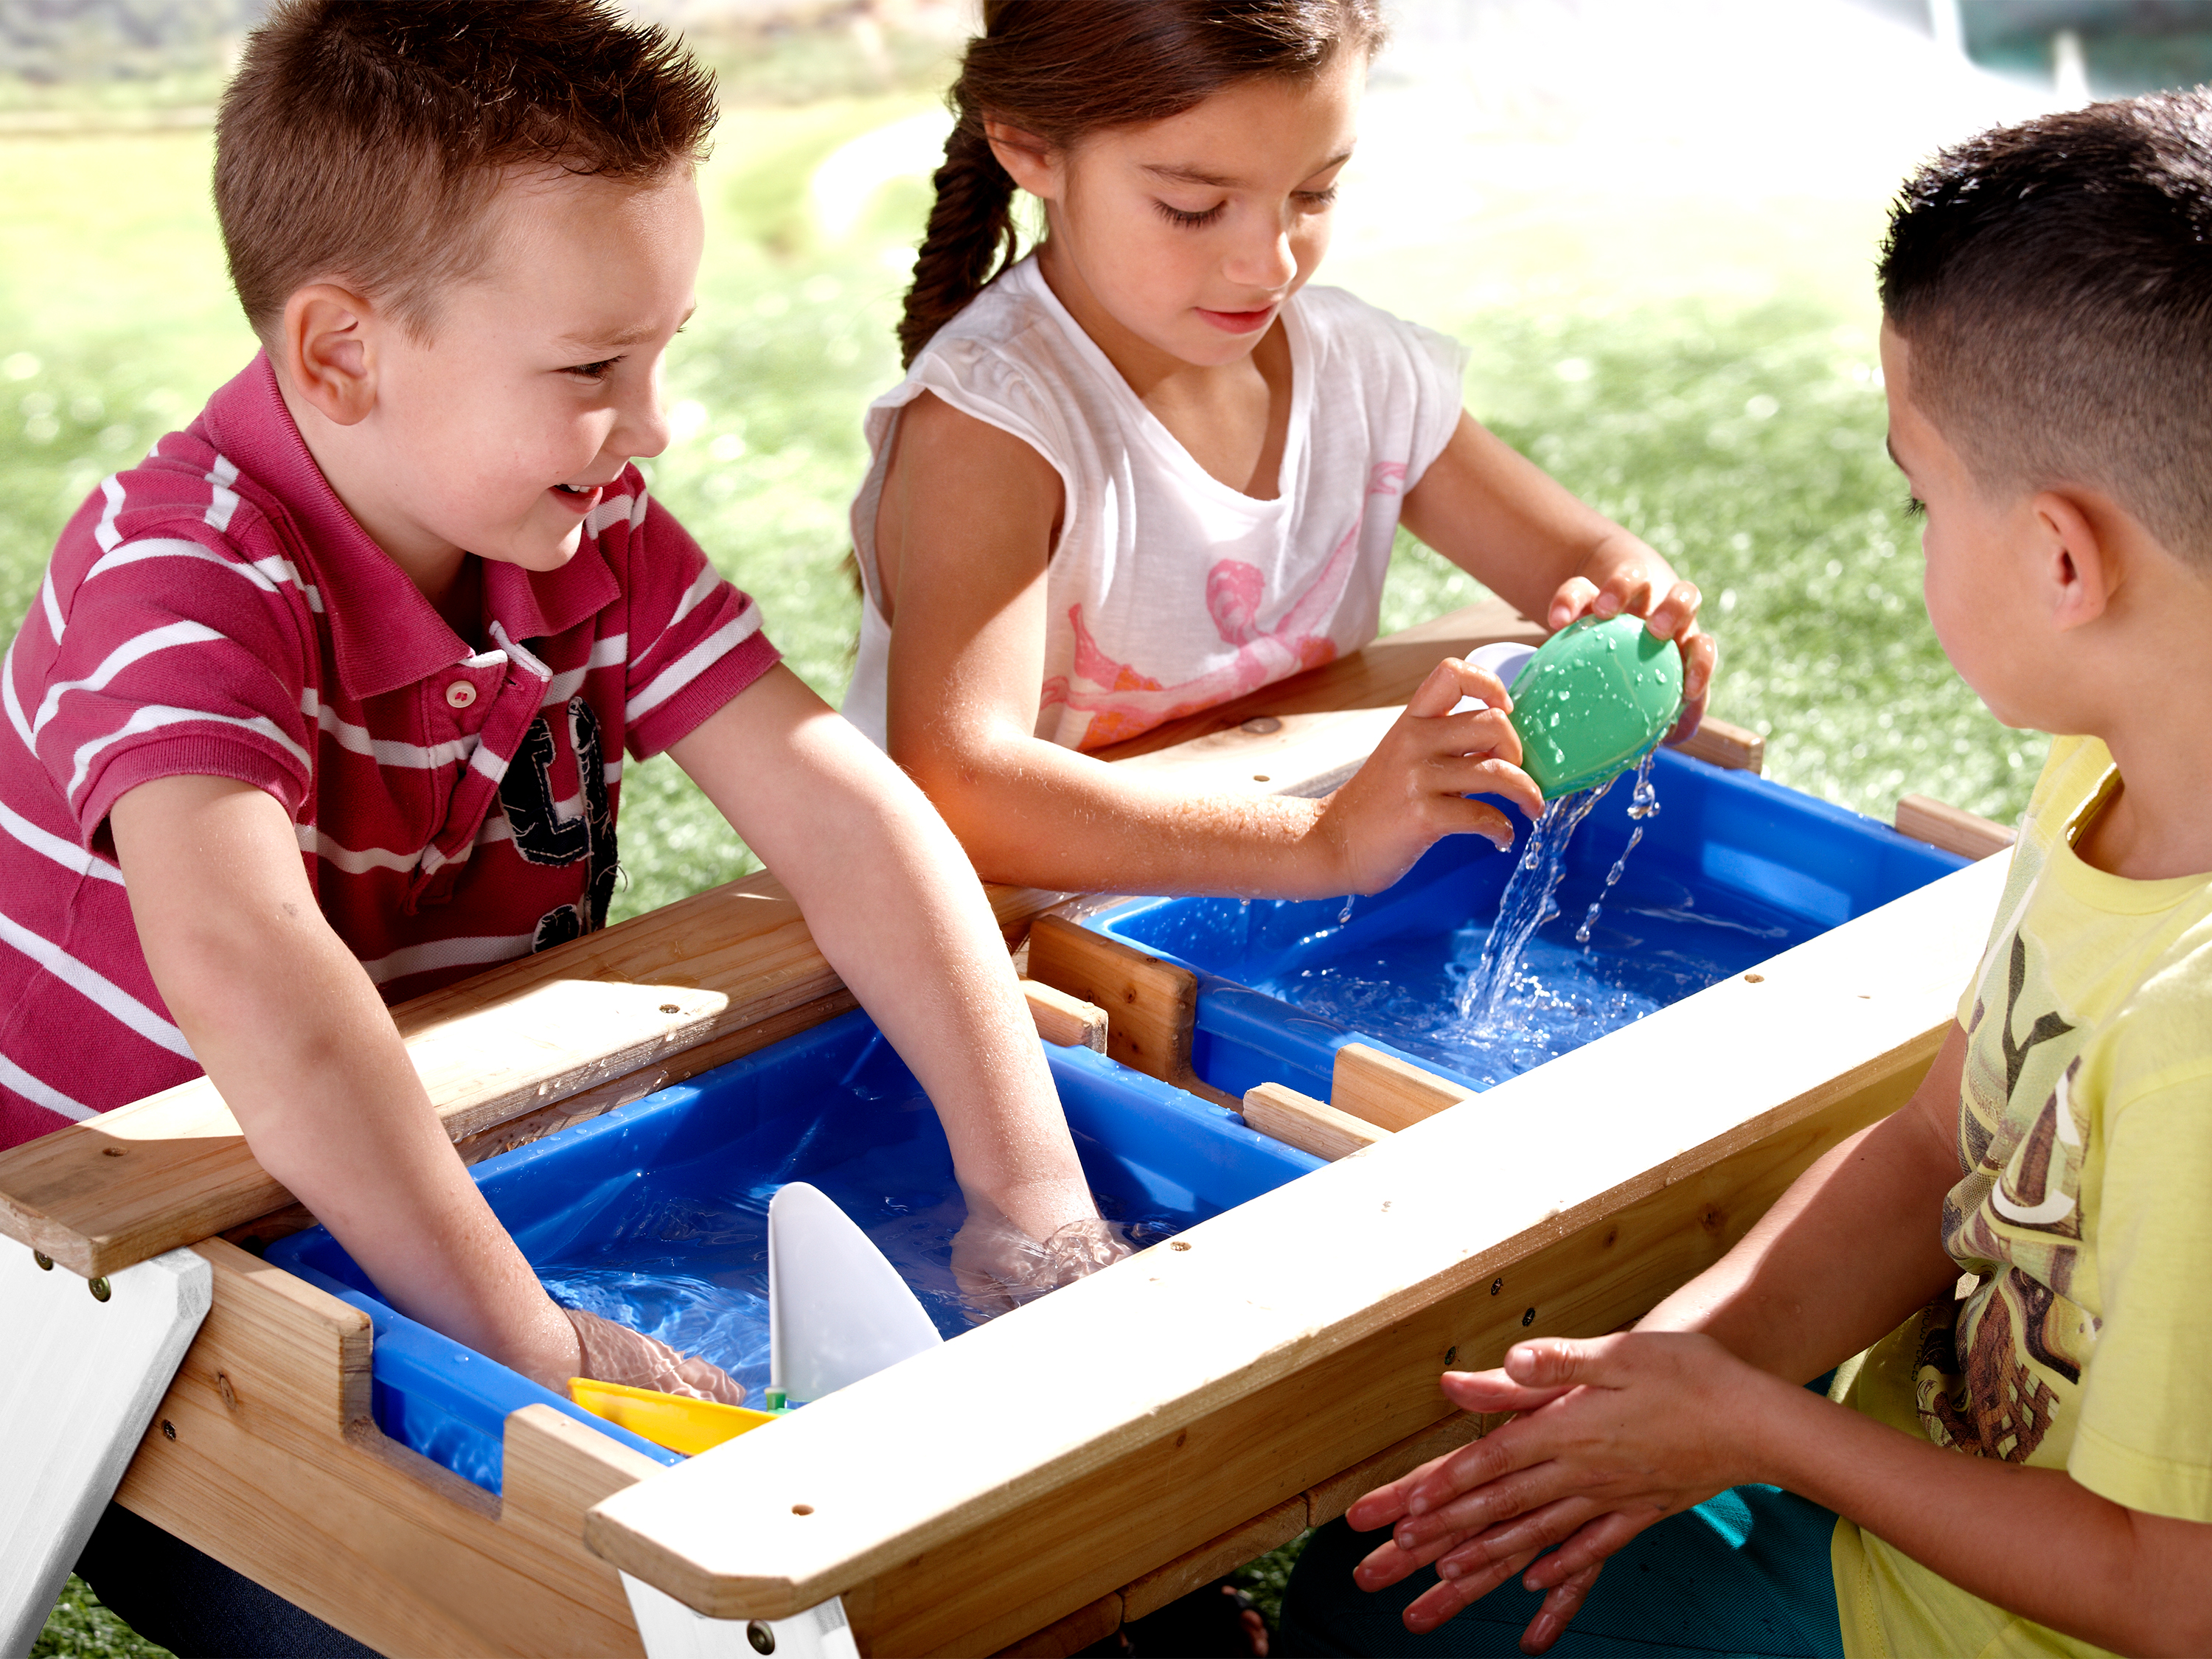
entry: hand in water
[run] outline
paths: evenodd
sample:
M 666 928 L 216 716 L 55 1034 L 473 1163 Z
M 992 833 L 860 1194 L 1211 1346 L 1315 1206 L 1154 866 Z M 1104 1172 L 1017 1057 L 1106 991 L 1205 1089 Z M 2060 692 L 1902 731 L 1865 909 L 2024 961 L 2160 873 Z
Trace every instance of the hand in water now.
M 1091 1216 L 1071 1220 L 1039 1243 L 1008 1220 L 986 1200 L 970 1197 L 967 1219 L 952 1242 L 951 1266 L 971 1317 L 981 1322 L 1122 1260 L 1133 1252 L 1124 1226 Z
M 1449 834 L 1478 833 L 1505 849 L 1516 840 L 1514 824 L 1496 806 L 1465 798 L 1476 793 L 1507 798 L 1533 820 L 1544 805 L 1535 784 L 1520 767 L 1521 742 L 1505 716 L 1511 700 L 1494 674 L 1455 659 L 1447 659 L 1431 672 L 1373 753 L 1352 778 L 1331 795 L 1312 833 L 1332 848 L 1333 862 L 1327 893 L 1373 893 L 1395 883 L 1434 842 Z M 1451 713 L 1464 696 L 1480 699 L 1487 707 L 1462 714 Z
M 714 1364 L 698 1357 L 684 1355 L 656 1340 L 579 1309 L 563 1307 L 562 1310 L 574 1328 L 580 1349 L 580 1375 L 595 1380 L 732 1405 L 742 1405 L 746 1396 L 746 1389 Z
M 1685 710 L 1670 738 L 1677 741 L 1694 732 L 1703 713 L 1717 661 L 1717 641 L 1698 626 L 1701 592 L 1694 584 L 1676 580 L 1672 571 L 1646 550 L 1647 558 L 1630 556 L 1613 563 L 1595 560 L 1586 572 L 1568 579 L 1553 596 L 1545 623 L 1554 632 L 1586 614 L 1602 619 L 1626 613 L 1644 617 L 1652 635 L 1674 640 L 1683 656 Z

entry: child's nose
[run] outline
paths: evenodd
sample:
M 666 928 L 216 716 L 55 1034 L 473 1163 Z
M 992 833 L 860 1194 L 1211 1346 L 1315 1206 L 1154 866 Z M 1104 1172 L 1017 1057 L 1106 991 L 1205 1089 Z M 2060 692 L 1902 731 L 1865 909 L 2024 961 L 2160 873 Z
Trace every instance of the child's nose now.
M 650 387 L 634 399 L 628 400 L 621 406 L 615 430 L 610 436 L 610 447 L 617 447 L 629 456 L 655 456 L 665 450 L 673 438 L 669 412 L 657 376 Z
M 1297 262 L 1287 228 L 1275 227 L 1271 232 L 1262 229 L 1234 252 L 1224 271 L 1232 280 L 1257 288 L 1269 289 L 1285 287 L 1296 274 Z

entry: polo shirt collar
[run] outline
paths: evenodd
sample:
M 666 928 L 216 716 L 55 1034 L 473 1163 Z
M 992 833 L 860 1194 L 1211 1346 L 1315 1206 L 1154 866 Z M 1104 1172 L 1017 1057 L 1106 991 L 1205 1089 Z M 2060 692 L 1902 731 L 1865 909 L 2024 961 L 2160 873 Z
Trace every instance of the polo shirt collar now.
M 200 422 L 210 442 L 237 467 L 241 485 L 256 486 L 272 520 L 307 567 L 322 597 L 340 684 L 350 696 L 367 698 L 415 684 L 473 654 L 409 577 L 370 538 L 336 494 L 312 456 L 286 406 L 265 351 L 211 398 Z M 518 641 L 550 636 L 575 626 L 619 598 L 619 585 L 588 533 L 572 558 L 558 570 L 535 573 L 502 562 L 483 561 L 483 613 Z

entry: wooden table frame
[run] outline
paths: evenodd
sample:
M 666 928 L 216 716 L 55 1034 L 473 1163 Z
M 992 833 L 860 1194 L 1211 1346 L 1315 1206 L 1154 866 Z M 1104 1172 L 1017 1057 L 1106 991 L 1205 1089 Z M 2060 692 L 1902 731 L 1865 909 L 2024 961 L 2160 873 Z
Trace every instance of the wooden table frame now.
M 839 1595 L 863 1653 L 1066 1652 L 1340 1511 L 1363 1489 L 1475 1432 L 1433 1387 L 1441 1364 L 1482 1364 L 1521 1334 L 1610 1329 L 1714 1259 L 1821 1149 L 1902 1101 L 1931 1056 L 1994 904 L 1994 865 L 1963 872 L 1613 1036 L 1395 1134 L 1139 1257 L 678 1469 L 665 1469 L 542 1407 L 510 1417 L 500 1499 L 383 1437 L 368 1413 L 368 1323 L 358 1311 L 216 1235 L 288 1231 L 307 1219 L 256 1164 L 213 1089 L 195 1083 L 0 1155 L 0 1229 L 88 1277 L 189 1243 L 213 1267 L 215 1303 L 126 1474 L 119 1501 L 380 1650 L 398 1653 L 628 1654 L 640 1651 L 616 1566 L 716 1618 L 780 1618 Z M 419 1067 L 465 1156 L 488 1156 L 802 1030 L 854 1006 L 779 886 L 762 874 L 471 980 L 395 1011 Z M 1474 607 L 1132 744 L 1111 757 L 1207 787 L 1319 793 L 1353 765 L 1439 656 L 1538 631 L 1497 605 Z M 993 889 L 1011 945 L 1061 896 Z M 1708 757 L 1756 765 L 1758 739 L 1715 725 L 1700 745 Z

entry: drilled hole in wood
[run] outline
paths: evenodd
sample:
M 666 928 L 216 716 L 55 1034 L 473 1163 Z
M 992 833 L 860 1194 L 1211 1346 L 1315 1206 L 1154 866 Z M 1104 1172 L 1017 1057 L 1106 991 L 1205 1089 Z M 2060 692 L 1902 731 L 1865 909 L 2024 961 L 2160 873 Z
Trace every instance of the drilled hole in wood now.
M 1764 982 L 1764 975 L 1755 972 L 1751 972 L 1744 974 L 1743 978 L 1746 982 L 1756 984 Z
M 112 1158 L 118 1158 L 125 1155 L 125 1149 L 112 1146 L 102 1148 L 103 1155 Z
M 1242 723 L 1239 729 L 1246 733 L 1253 735 L 1268 735 L 1280 731 L 1282 723 L 1279 718 L 1262 715 L 1252 718 Z
M 806 1504 L 797 1504 L 793 1505 L 791 1512 L 795 1516 L 804 1516 L 811 1515 L 814 1511 L 813 1506 Z
M 1170 1249 L 1176 1251 L 1188 1251 L 1193 1247 L 1188 1243 L 1182 1240 L 1175 1240 L 1170 1242 Z
M 1271 781 L 1271 776 L 1267 775 L 1253 775 L 1253 781 L 1264 783 Z
M 666 1003 L 659 1006 L 659 1012 L 665 1014 L 676 1014 L 681 1012 L 679 1006 L 672 1003 Z

